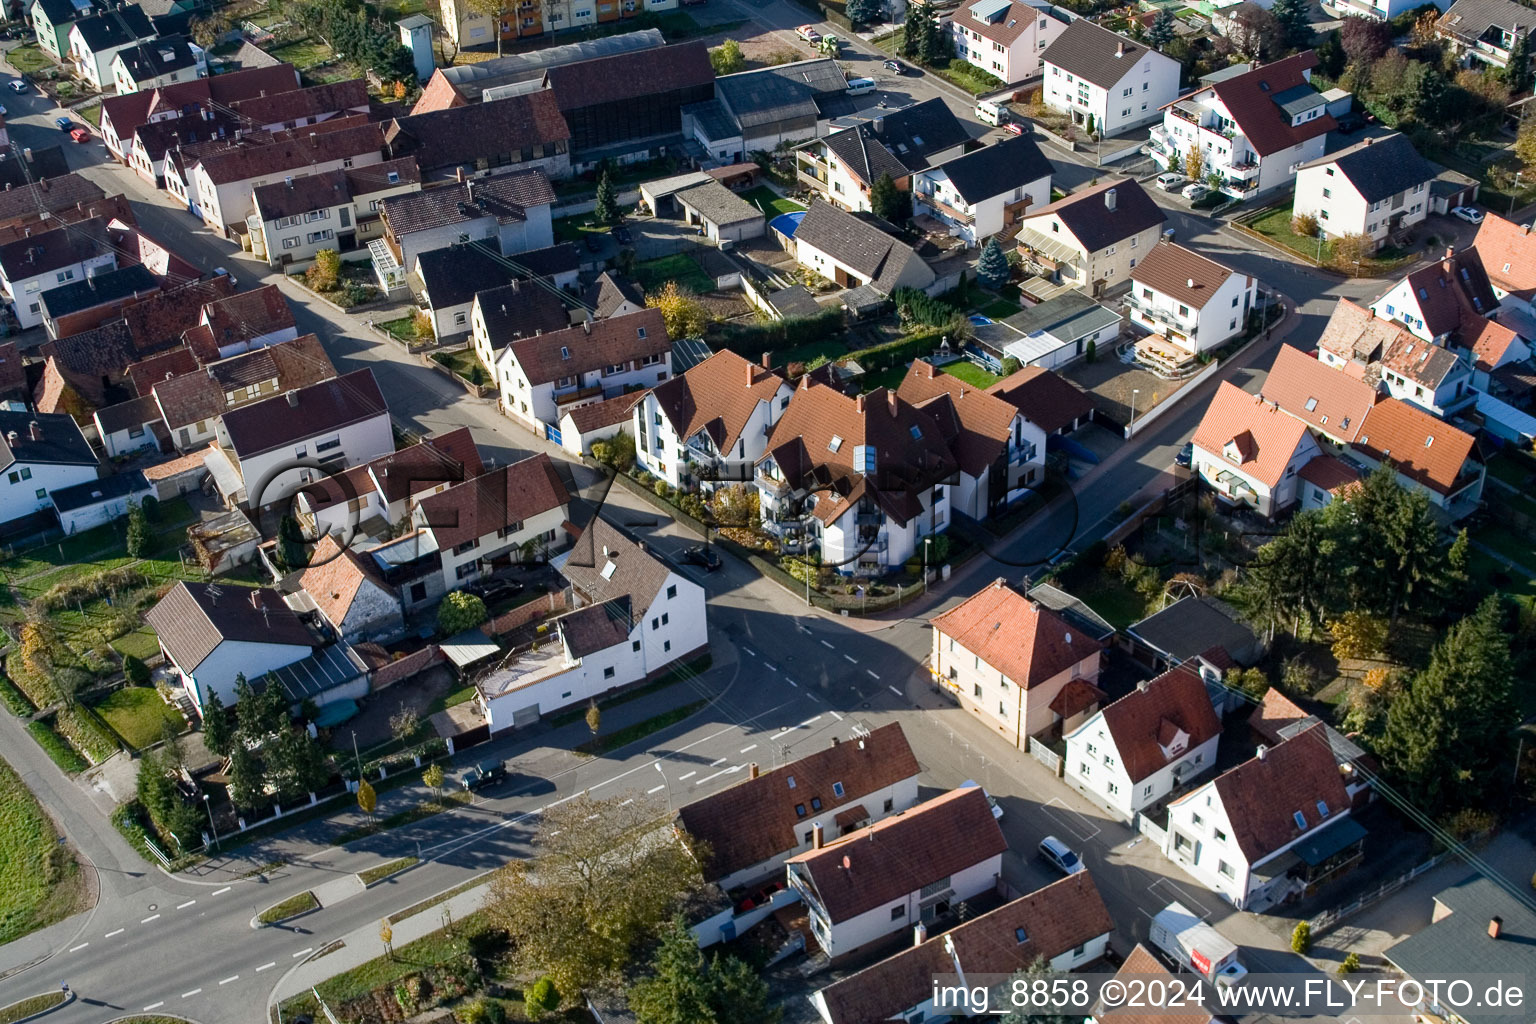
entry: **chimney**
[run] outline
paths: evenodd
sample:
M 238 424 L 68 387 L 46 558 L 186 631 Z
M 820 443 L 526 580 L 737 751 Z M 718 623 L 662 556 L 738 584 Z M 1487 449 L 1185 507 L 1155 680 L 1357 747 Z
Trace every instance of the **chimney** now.
M 1456 250 L 1454 245 L 1448 245 L 1446 250 L 1445 257 L 1447 259 L 1453 258 Z
M 1117 188 L 1110 188 L 1105 193 L 1104 200 L 1106 209 L 1111 212 L 1116 211 L 1117 199 Z
M 883 133 L 884 121 L 884 116 L 873 118 L 872 126 L 874 133 L 878 135 Z
M 591 332 L 591 321 L 586 319 L 583 323 L 584 332 L 589 336 Z
M 760 775 L 759 763 L 753 762 L 748 765 L 749 775 L 749 779 L 757 779 Z
M 1149 685 L 1149 681 L 1145 680 L 1139 680 L 1136 686 L 1138 692 L 1147 692 Z
M 831 739 L 831 747 L 836 748 L 840 743 L 840 738 L 834 735 Z
M 812 831 L 812 848 L 818 850 L 823 848 L 824 844 L 824 832 L 821 823 L 814 823 Z
M 866 406 L 866 399 L 865 395 L 861 394 L 856 397 L 856 412 L 861 415 L 865 414 Z
M 755 375 L 757 367 L 750 363 L 745 364 L 746 380 L 746 387 L 751 388 L 755 381 Z
M 465 168 L 460 164 L 456 169 L 456 179 L 459 183 L 463 183 L 466 179 Z
M 290 407 L 296 408 L 299 403 L 299 399 L 297 390 L 289 390 L 286 394 L 287 402 Z
M 1374 137 L 1369 137 L 1364 140 L 1364 145 L 1368 146 L 1372 145 L 1374 141 Z
M 1500 938 L 1502 926 L 1502 918 L 1499 916 L 1495 916 L 1490 919 L 1487 931 L 1490 939 L 1497 940 Z
M 1267 745 L 1263 744 L 1258 744 L 1256 751 L 1256 758 L 1263 762 L 1267 757 L 1268 749 Z
M 925 924 L 920 922 L 914 927 L 913 936 L 913 946 L 921 946 L 927 939 L 927 929 Z
M 1117 58 L 1125 56 L 1125 48 L 1124 41 L 1122 40 L 1117 42 L 1117 47 L 1116 56 Z
M 896 415 L 898 399 L 895 390 L 888 390 L 887 395 L 889 412 L 892 416 Z
M 43 440 L 43 432 L 40 423 L 36 420 L 32 420 L 29 425 L 29 436 L 32 441 L 36 442 Z
M 25 147 L 23 150 L 24 159 L 29 163 L 33 162 L 33 152 L 31 147 Z
M 19 438 L 18 432 L 14 430 L 9 430 L 6 435 L 8 443 L 13 446 L 18 442 Z
M 765 369 L 772 370 L 772 361 L 771 352 L 766 351 L 761 354 L 760 358 L 761 366 Z

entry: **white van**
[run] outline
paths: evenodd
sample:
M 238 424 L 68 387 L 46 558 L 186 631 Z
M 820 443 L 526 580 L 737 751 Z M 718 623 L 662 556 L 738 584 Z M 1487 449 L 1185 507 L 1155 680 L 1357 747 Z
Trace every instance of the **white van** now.
M 876 81 L 871 78 L 857 78 L 847 82 L 845 92 L 849 95 L 857 96 L 875 91 L 877 87 Z
M 1007 108 L 1002 104 L 994 101 L 984 100 L 979 100 L 975 108 L 975 115 L 978 120 L 988 125 L 1000 126 L 1008 122 L 1009 118 Z

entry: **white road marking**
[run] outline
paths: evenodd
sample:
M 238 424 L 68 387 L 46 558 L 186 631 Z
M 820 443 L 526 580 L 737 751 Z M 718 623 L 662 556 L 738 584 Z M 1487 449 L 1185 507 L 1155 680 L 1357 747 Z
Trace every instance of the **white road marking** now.
M 195 899 L 184 902 L 176 907 L 177 910 L 184 909 L 193 905 L 197 902 Z
M 812 698 L 810 699 L 820 702 L 823 700 L 819 695 L 813 692 L 808 695 Z
M 629 805 L 633 803 L 633 798 L 629 798 L 631 799 L 627 799 L 620 804 L 620 806 L 625 806 Z
M 799 688 L 799 684 L 794 681 L 795 680 L 787 679 L 785 680 L 793 687 Z
M 828 641 L 822 638 L 821 644 L 829 649 L 835 649 L 834 645 Z
M 160 918 L 160 914 L 157 913 L 152 915 L 141 920 L 141 924 L 149 923 L 156 920 Z
M 89 942 L 85 942 L 69 948 L 68 951 L 72 953 L 87 947 L 89 944 Z
M 757 748 L 758 744 L 754 743 L 740 750 L 740 753 L 746 753 Z
M 757 657 L 757 654 L 751 649 L 747 647 L 743 646 L 742 650 L 750 657 Z
M 275 962 L 269 962 L 256 968 L 258 973 L 276 966 Z
M 1069 807 L 1058 796 L 1039 806 L 1041 810 L 1079 837 L 1084 842 L 1090 841 L 1102 831 L 1092 820 Z
M 164 1005 L 164 1001 L 160 1001 L 147 1005 L 142 1009 L 146 1012 L 151 1011 Z
M 903 696 L 902 691 L 896 687 L 888 684 L 888 689 L 899 697 Z
M 835 711 L 828 712 L 833 715 L 836 720 L 841 721 L 843 720 L 843 716 Z
M 789 727 L 770 736 L 770 740 L 776 740 L 785 735 L 791 732 L 793 732 L 796 727 Z
M 874 679 L 879 680 L 880 676 L 872 670 L 866 670 L 867 674 L 874 678 Z
M 716 760 L 709 765 L 709 767 L 717 767 L 722 764 L 728 759 L 723 757 Z
M 239 979 L 239 975 L 234 975 L 222 980 L 217 983 L 221 986 L 227 984 Z
M 765 667 L 774 672 L 777 673 L 780 671 L 778 667 L 772 663 L 764 663 Z
M 819 714 L 811 718 L 800 723 L 800 727 L 808 727 L 821 719 L 823 716 Z
M 697 771 L 691 771 L 687 773 L 679 776 L 679 781 L 685 781 L 688 779 L 693 777 L 698 774 Z
M 700 780 L 700 784 L 706 783 L 717 777 L 736 771 L 740 770 L 740 766 L 733 767 L 724 769 Z
M 313 947 L 308 947 L 298 952 L 292 954 L 292 958 L 297 958 L 305 956 L 313 952 Z
M 664 785 L 660 785 L 647 790 L 647 795 L 651 795 L 664 789 L 665 787 Z
M 857 659 L 845 653 L 844 656 L 846 660 L 853 664 L 858 664 Z
M 202 992 L 202 988 L 198 988 L 182 994 L 181 998 L 185 999 L 196 995 Z
M 229 886 L 226 886 L 213 892 L 211 895 L 214 896 L 220 895 L 229 891 L 233 887 Z
M 124 928 L 120 928 L 105 934 L 103 938 L 110 938 L 120 934 L 126 930 Z

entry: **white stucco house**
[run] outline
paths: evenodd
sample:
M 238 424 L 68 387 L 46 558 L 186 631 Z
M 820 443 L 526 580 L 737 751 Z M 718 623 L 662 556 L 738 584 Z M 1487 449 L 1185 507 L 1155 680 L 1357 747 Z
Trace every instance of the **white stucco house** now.
M 1160 239 L 1167 216 L 1135 179 L 1125 178 L 1101 182 L 1025 213 L 1020 220 L 1016 246 L 1027 267 L 1062 284 L 1069 284 L 1094 296 L 1129 286 L 1132 272 Z
M 1377 249 L 1395 235 L 1425 220 L 1430 212 L 1430 186 L 1441 170 L 1420 156 L 1406 136 L 1395 134 L 1378 139 L 1368 138 L 1352 146 L 1305 163 L 1297 171 L 1293 216 L 1314 216 L 1325 239 L 1354 234 L 1367 237 Z
M 1242 334 L 1256 297 L 1257 278 L 1234 270 L 1171 241 L 1159 241 L 1131 272 L 1132 287 L 1126 299 L 1130 319 L 1154 335 L 1137 343 L 1137 354 L 1142 360 L 1170 372 L 1187 370 L 1198 355 L 1218 348 Z
M 1142 811 L 1159 805 L 1215 765 L 1222 725 L 1199 673 L 1181 665 L 1106 706 L 1065 737 L 1067 749 L 1063 780 L 1123 821 L 1132 822 Z
M 1022 219 L 1032 209 L 1051 202 L 1051 165 L 1032 137 L 1020 136 L 1005 139 L 912 175 L 912 193 L 917 212 L 930 214 L 949 227 L 951 235 L 963 239 L 968 246 L 976 246 Z
M 72 416 L 65 414 L 36 414 L 19 411 L 0 411 L 0 473 L 5 479 L 0 485 L 0 522 L 9 522 L 52 507 L 50 493 L 96 480 L 100 474 L 97 457 Z
M 1322 451 L 1304 423 L 1281 411 L 1275 404 L 1223 381 L 1193 436 L 1192 471 L 1199 474 L 1223 499 L 1237 505 L 1247 505 L 1269 517 L 1293 504 L 1299 497 L 1299 471 Z
M 955 56 L 1009 84 L 1023 81 L 1040 73 L 1043 53 L 1077 17 L 1072 12 L 1038 0 L 970 0 L 954 10 L 948 21 Z
M 41 292 L 117 269 L 117 251 L 109 241 L 106 221 L 102 218 L 92 218 L 66 227 L 38 230 L 0 245 L 0 286 L 9 300 L 22 330 L 43 324 Z
M 113 60 L 119 51 L 136 47 L 141 40 L 154 40 L 158 34 L 139 4 L 126 4 L 111 10 L 104 10 L 76 20 L 70 28 L 68 37 L 69 49 L 68 57 L 76 72 L 96 90 L 102 93 L 117 87 L 112 72 Z
M 806 903 L 812 935 L 833 962 L 949 912 L 955 904 L 995 888 L 1001 875 L 1001 856 L 1008 847 L 985 794 L 978 787 L 964 787 L 919 804 L 911 809 L 835 840 L 826 840 L 823 827 L 813 825 L 812 849 L 787 861 L 788 884 Z
M 1161 118 L 1161 108 L 1178 97 L 1181 71 L 1180 63 L 1150 47 L 1083 19 L 1073 21 L 1050 43 L 1041 56 L 1044 102 L 1048 108 L 1071 117 L 1072 123 L 1089 127 L 1098 135 L 1108 137 Z

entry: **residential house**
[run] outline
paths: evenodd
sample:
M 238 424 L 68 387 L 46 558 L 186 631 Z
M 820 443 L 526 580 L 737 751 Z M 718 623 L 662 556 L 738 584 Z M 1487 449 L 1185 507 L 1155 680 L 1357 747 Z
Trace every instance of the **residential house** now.
M 599 319 L 636 312 L 646 307 L 644 293 L 636 283 L 614 272 L 603 270 L 582 294 L 581 301 Z
M 183 333 L 183 340 L 203 364 L 210 363 L 252 350 L 293 340 L 298 334 L 294 313 L 279 288 L 274 284 L 213 300 L 203 305 L 199 323 Z
M 275 590 L 190 581 L 178 582 L 144 617 L 155 631 L 162 655 L 201 715 L 209 695 L 216 695 L 226 708 L 237 703 L 235 693 L 238 677 L 258 686 L 265 674 L 310 658 L 319 642 Z
M 913 946 L 821 988 L 809 997 L 824 1024 L 870 1024 L 881 1021 L 936 1021 L 948 1018 L 955 1007 L 939 1002 L 935 979 L 953 974 L 974 979 L 1013 976 L 1043 958 L 1053 971 L 1065 973 L 1085 966 L 1105 956 L 1115 923 L 1088 872 L 1080 871 L 984 914 L 965 920 L 942 935 L 928 937 L 926 926 L 915 926 Z
M 420 173 L 413 159 L 403 158 L 364 167 L 336 170 L 296 178 L 292 177 L 252 189 L 254 211 L 248 219 L 254 255 L 265 257 L 269 266 L 277 267 L 310 260 L 323 248 L 345 253 L 355 251 L 384 233 L 380 207 L 384 199 L 420 191 Z
M 466 313 L 472 335 L 472 347 L 488 372 L 509 344 L 522 338 L 537 336 L 545 332 L 559 332 L 571 327 L 573 318 L 584 319 L 583 314 L 568 307 L 557 290 L 544 281 L 511 281 L 475 294 L 465 314 L 454 310 L 451 321 L 439 314 L 445 337 L 463 331 Z
M 1026 264 L 1044 276 L 1097 295 L 1129 284 L 1140 257 L 1144 257 L 1160 239 L 1166 215 L 1134 179 L 1113 179 L 1084 189 L 1029 212 L 1019 222 L 1018 249 Z
M 965 787 L 932 799 L 838 839 L 826 841 L 823 829 L 813 825 L 813 848 L 787 861 L 788 885 L 799 893 L 808 911 L 810 930 L 822 950 L 835 961 L 857 951 L 865 951 L 898 932 L 948 916 L 957 904 L 995 889 L 1001 875 L 1001 856 L 1008 848 L 985 794 L 978 787 Z
M 0 153 L 0 190 L 7 187 L 14 189 L 27 186 L 46 178 L 58 178 L 71 174 L 63 144 L 24 147 L 19 151 L 8 148 Z
M 10 408 L 18 411 L 23 408 L 28 397 L 27 377 L 24 361 L 14 341 L 0 343 L 0 408 L 5 403 L 14 403 Z
M 644 397 L 647 392 L 635 391 L 593 404 L 574 407 L 562 412 L 559 427 L 562 449 L 576 457 L 592 455 L 592 447 L 595 442 L 611 438 L 620 433 L 632 434 L 631 418 L 634 408 Z
M 488 60 L 435 68 L 411 113 L 419 113 L 476 103 L 488 98 L 493 99 L 506 87 L 534 88 L 541 83 L 545 70 L 553 66 L 632 50 L 663 47 L 666 42 L 660 29 L 650 28 L 588 38 L 553 46 L 542 46 Z M 455 36 L 455 13 L 466 19 L 473 17 L 461 4 L 450 3 L 441 9 L 443 29 L 448 36 L 461 40 L 461 45 L 476 45 L 464 35 Z M 476 38 L 480 42 L 489 41 L 488 30 Z
M 1358 862 L 1365 831 L 1349 817 L 1352 804 L 1321 725 L 1305 730 L 1273 748 L 1259 745 L 1256 756 L 1170 803 L 1164 853 L 1189 874 L 1240 909 L 1256 912 L 1306 893 Z
M 1196 671 L 1181 666 L 1137 687 L 1133 692 L 1107 705 L 1065 737 L 1064 781 L 1123 821 L 1134 822 L 1143 811 L 1159 806 L 1214 765 L 1222 727 L 1204 682 Z
M 1375 388 L 1357 377 L 1344 373 L 1288 344 L 1282 344 L 1265 378 L 1262 391 L 1263 397 L 1339 448 L 1353 444 L 1358 438 L 1368 412 L 1378 401 L 1379 395 Z
M 1305 711 L 1276 687 L 1271 687 L 1248 719 L 1249 730 L 1255 741 L 1275 746 L 1322 721 L 1318 717 Z M 1331 726 L 1324 724 L 1327 741 L 1337 763 L 1354 807 L 1359 810 L 1373 795 L 1372 782 L 1380 770 L 1379 762 L 1356 743 Z
M 1417 337 L 1443 345 L 1455 341 L 1454 335 L 1465 328 L 1465 321 L 1493 315 L 1500 303 L 1478 250 L 1474 246 L 1462 251 L 1448 248 L 1443 258 L 1411 272 L 1370 305 L 1376 315 L 1397 321 Z
M 1430 188 L 1441 169 L 1422 158 L 1404 134 L 1393 134 L 1378 139 L 1373 137 L 1303 164 L 1297 169 L 1293 216 L 1315 218 L 1321 237 L 1365 236 L 1374 250 L 1428 217 L 1430 210 Z
M 1098 135 L 1108 137 L 1160 118 L 1161 107 L 1179 97 L 1180 63 L 1149 46 L 1138 43 L 1082 18 L 1066 26 L 1041 54 L 1041 72 L 1044 77 L 1042 96 L 1045 105 Z
M 796 148 L 797 181 L 837 207 L 855 212 L 871 211 L 870 193 L 873 186 L 888 174 L 899 189 L 911 190 L 913 174 L 962 154 L 970 140 L 968 132 L 943 99 L 938 97 L 892 111 L 882 111 L 870 119 L 805 143 Z
M 571 595 L 577 606 L 627 604 L 628 612 L 621 622 L 628 624 L 629 650 L 641 655 L 640 678 L 654 678 L 675 664 L 696 658 L 707 648 L 708 632 L 702 588 L 651 553 L 642 541 L 598 515 L 582 530 L 569 551 L 554 562 L 556 567 L 571 586 Z
M 781 376 L 729 350 L 723 350 L 648 390 L 631 411 L 637 463 L 672 486 L 687 490 L 710 489 L 721 483 L 751 481 L 777 420 L 790 403 L 794 390 Z
M 22 330 L 42 324 L 41 292 L 117 268 L 117 253 L 108 242 L 106 222 L 99 217 L 87 221 L 43 231 L 0 245 L 0 286 L 9 300 Z
M 252 190 L 287 176 L 366 166 L 381 163 L 379 125 L 365 123 L 346 128 L 304 134 L 304 130 L 280 133 L 264 140 L 248 138 L 219 143 L 216 148 L 194 157 L 185 176 L 188 195 L 207 225 L 224 238 L 254 212 Z
M 1449 1006 L 1457 999 L 1431 981 L 1447 975 L 1459 978 L 1479 974 L 1501 978 L 1530 977 L 1536 969 L 1536 915 L 1523 900 L 1514 899 L 1506 885 L 1484 875 L 1473 874 L 1435 894 L 1429 924 L 1384 950 L 1383 957 L 1408 980 L 1421 984 L 1422 1001 L 1411 1008 L 1416 1016 L 1455 1020 L 1468 1024 L 1497 1024 L 1501 1018 L 1509 1019 L 1504 1007 L 1479 1003 Z
M 818 136 L 822 122 L 835 111 L 839 114 L 854 112 L 847 108 L 847 77 L 836 60 L 824 57 L 746 71 L 715 79 L 715 99 L 687 105 L 682 110 L 684 133 L 698 143 L 712 159 L 724 164 L 740 163 L 756 151 L 773 151 L 782 143 L 796 143 Z
M 570 132 L 571 165 L 577 171 L 593 168 L 602 158 L 627 163 L 651 159 L 682 143 L 682 107 L 713 99 L 715 75 L 705 44 L 700 40 L 661 47 L 636 50 L 550 67 L 544 72 L 543 86 L 551 92 Z
M 1321 451 L 1304 423 L 1280 411 L 1275 404 L 1223 381 L 1193 436 L 1192 469 L 1225 500 L 1237 505 L 1248 505 L 1264 516 L 1272 517 L 1299 499 L 1298 472 Z
M 553 92 L 545 90 L 507 96 L 487 102 L 395 118 L 384 126 L 384 144 L 389 157 L 415 156 L 426 178 L 452 177 L 459 173 L 481 175 L 500 170 L 540 171 L 553 180 L 571 176 L 571 133 Z
M 44 229 L 63 224 L 72 224 L 98 217 L 107 218 L 117 215 L 127 202 L 122 196 L 107 197 L 100 187 L 76 171 L 65 175 L 0 191 L 0 239 L 11 241 L 45 221 L 52 221 Z
M 404 277 L 423 253 L 455 244 L 482 242 L 505 257 L 554 245 L 551 209 L 556 197 L 547 175 L 540 169 L 511 171 L 482 179 L 473 179 L 382 199 L 377 207 L 382 220 L 382 237 L 370 244 L 374 267 L 386 291 L 404 286 Z
M 919 171 L 911 179 L 916 213 L 934 217 L 947 228 L 949 234 L 964 240 L 968 246 L 978 246 L 994 235 L 1010 233 L 1031 209 L 1051 202 L 1051 165 L 1032 137 L 1011 137 Z
M 97 457 L 74 419 L 68 415 L 0 410 L 0 474 L 4 475 L 5 483 L 0 489 L 0 523 L 10 522 L 51 508 L 50 493 L 77 484 L 94 481 L 99 477 Z
M 758 208 L 718 181 L 711 179 L 674 193 L 673 198 L 679 208 L 685 224 L 696 226 L 708 241 L 722 248 L 728 248 L 733 244 L 761 237 L 766 233 L 766 217 Z
M 680 661 L 704 649 L 706 611 L 704 587 L 677 572 L 639 543 L 627 538 L 628 543 L 604 543 L 597 586 L 577 609 L 545 622 L 543 634 L 556 642 L 539 644 L 503 662 L 476 684 L 491 733 L 534 722 L 542 715 L 592 701 L 621 688 L 654 679 Z M 589 584 L 593 579 L 583 571 L 589 549 L 579 548 L 561 557 L 565 564 L 578 563 L 577 575 Z M 657 643 L 663 624 L 672 635 Z
M 158 34 L 138 4 L 126 4 L 85 16 L 74 21 L 70 29 L 68 58 L 79 76 L 100 92 L 106 92 L 115 87 L 112 66 L 117 52 L 136 48 L 140 41 L 156 40 Z
M 1128 627 L 1125 632 L 1131 643 L 1131 653 L 1137 661 L 1158 673 L 1182 665 L 1196 668 L 1208 682 L 1220 682 L 1220 671 L 1212 678 L 1210 670 L 1253 664 L 1262 653 L 1257 637 L 1230 606 L 1214 598 L 1189 595 L 1178 600 Z M 1211 655 L 1216 649 L 1224 653 L 1219 658 Z
M 1319 59 L 1310 49 L 1236 75 L 1207 77 L 1195 91 L 1166 105 L 1162 125 L 1151 129 L 1151 156 L 1163 167 L 1186 174 L 1191 166 L 1188 153 L 1196 151 L 1202 178 L 1220 177 L 1220 191 L 1242 200 L 1291 183 L 1299 167 L 1324 155 L 1327 135 L 1337 124 L 1327 110 L 1327 100 L 1309 81 Z
M 843 740 L 834 736 L 831 745 L 764 773 L 751 763 L 747 779 L 678 808 L 677 822 L 691 837 L 708 845 L 710 853 L 703 876 L 727 892 L 781 875 L 787 859 L 813 849 L 813 826 L 828 822 L 835 837 L 908 810 L 918 802 L 920 766 L 898 722 Z
M 146 297 L 160 289 L 160 281 L 143 264 L 136 263 L 116 269 L 106 270 L 38 292 L 39 312 L 49 337 L 55 339 L 89 331 L 119 317 L 121 309 L 130 302 Z
M 1424 493 L 1433 505 L 1445 510 L 1455 520 L 1474 512 L 1481 499 L 1486 469 L 1478 455 L 1475 437 L 1405 402 L 1386 397 L 1371 408 L 1351 449 L 1351 456 L 1370 470 L 1389 460 L 1402 486 Z
M 228 105 L 238 125 L 248 131 L 254 129 L 268 131 L 292 130 L 358 115 L 368 115 L 370 111 L 367 83 L 364 79 L 357 78 L 303 88 L 291 89 L 233 100 Z
M 1322 5 L 1326 14 L 1332 17 L 1342 18 L 1349 17 L 1363 17 L 1381 21 L 1390 21 L 1406 13 L 1416 10 L 1416 5 L 1408 0 L 1323 0 Z M 1436 8 L 1447 4 L 1450 0 L 1435 0 Z
M 298 88 L 298 73 L 290 64 L 278 64 L 272 67 L 258 68 L 247 67 L 211 78 L 198 78 L 128 94 L 103 98 L 100 126 L 107 148 L 117 160 L 145 173 L 132 160 L 132 146 L 135 130 L 148 123 L 182 119 L 203 119 L 217 112 L 212 104 L 224 105 L 246 98 Z M 148 179 L 153 182 L 155 175 L 151 168 Z
M 154 398 L 171 443 L 181 451 L 201 450 L 218 434 L 218 418 L 228 411 L 336 377 L 336 371 L 315 335 L 304 336 L 218 361 L 179 375 L 172 375 L 148 385 L 145 394 Z
M 1125 318 L 1120 312 L 1096 301 L 1084 292 L 1047 285 L 1056 294 L 997 322 L 972 325 L 974 337 L 985 349 L 999 353 L 1003 359 L 1016 358 L 1025 369 L 1050 370 L 1064 366 L 1084 356 L 1093 356 L 1101 349 L 1109 351 L 1119 337 Z
M 107 456 L 114 459 L 147 449 L 160 449 L 163 441 L 168 442 L 158 405 L 152 396 L 144 396 L 95 410 L 92 419 Z
M 1018 83 L 1034 77 L 1043 70 L 1043 54 L 1078 16 L 1043 0 L 972 0 L 957 7 L 949 16 L 954 56 L 1007 83 Z
M 227 275 L 215 275 L 204 281 L 195 281 L 165 290 L 125 306 L 122 312 L 133 348 L 141 358 L 182 344 L 183 332 L 200 324 L 204 305 L 209 302 L 234 294 L 234 286 Z
M 50 501 L 64 535 L 73 535 L 126 517 L 131 504 L 138 504 L 155 497 L 155 489 L 139 470 L 128 470 L 95 480 L 55 490 L 50 493 Z
M 421 284 L 415 298 L 432 318 L 435 336 L 448 339 L 469 330 L 475 298 L 479 292 L 500 288 L 514 280 L 529 282 L 541 279 L 568 293 L 578 291 L 579 246 L 568 243 L 506 257 L 486 251 L 471 243 L 456 243 L 442 248 L 420 253 L 412 271 Z
M 569 409 L 611 398 L 629 390 L 653 387 L 671 376 L 672 345 L 659 309 L 648 310 L 598 321 L 586 320 L 580 325 L 510 341 L 491 367 L 500 390 L 500 411 L 528 429 L 558 443 L 558 420 Z
M 565 547 L 571 495 L 547 454 L 538 454 L 466 480 L 418 500 L 412 513 L 412 524 L 428 533 L 440 552 L 444 589 L 452 590 L 483 573 L 493 572 L 497 566 L 532 560 Z
M 1319 358 L 1328 364 L 1379 386 L 1394 398 L 1413 403 L 1436 415 L 1448 415 L 1474 402 L 1472 361 L 1452 348 L 1466 325 L 1477 331 L 1484 317 L 1458 304 L 1462 292 L 1455 277 L 1435 264 L 1412 273 L 1365 311 L 1341 298 L 1319 343 Z M 1367 348 L 1373 339 L 1381 341 L 1379 347 Z M 1425 338 L 1433 330 L 1437 343 Z
M 1037 366 L 1027 366 L 990 386 L 988 392 L 1011 403 L 1023 413 L 1026 419 L 1040 427 L 1048 435 L 1068 435 L 1092 419 L 1093 407 L 1086 394 L 1062 376 Z
M 1095 1004 L 1092 1015 L 1083 1024 L 1221 1024 L 1221 1020 L 1215 1017 L 1201 1005 L 1193 1004 L 1183 1008 L 1173 1008 L 1127 1005 L 1123 1001 L 1111 1005 Z M 1177 983 L 1174 975 L 1163 962 L 1144 945 L 1138 942 L 1115 974 L 1115 978 L 1126 984 L 1153 984 L 1172 985 Z
M 110 63 L 111 80 L 119 96 L 201 78 L 208 73 L 205 52 L 184 35 L 173 34 L 135 43 L 115 52 Z
M 1126 300 L 1132 322 L 1149 330 L 1153 336 L 1136 342 L 1137 355 L 1144 361 L 1169 373 L 1188 371 L 1200 355 L 1218 348 L 1244 332 L 1256 295 L 1256 278 L 1232 269 L 1169 240 L 1161 240 L 1152 248 L 1131 272 L 1133 286 Z
M 949 481 L 960 468 L 936 419 L 883 387 L 855 398 L 803 375 L 787 409 L 782 411 L 757 466 L 756 482 L 760 495 L 760 515 L 765 529 L 787 539 L 819 538 L 823 564 L 845 574 L 884 572 L 930 552 L 932 538 L 948 530 L 950 520 Z
M 1450 44 L 1467 67 L 1474 69 L 1489 68 L 1507 69 L 1517 36 L 1536 30 L 1536 14 L 1528 7 L 1513 0 L 1455 0 L 1439 18 L 1436 25 L 1436 35 Z
M 301 604 L 301 610 L 316 609 L 336 635 L 348 643 L 369 642 L 384 643 L 398 638 L 404 631 L 404 618 L 399 593 L 385 579 L 376 562 L 365 553 L 341 546 L 331 534 L 320 538 L 299 578 L 300 592 L 309 599 Z
M 296 517 L 308 536 L 332 535 L 349 547 L 360 533 L 370 538 L 408 531 L 412 524 L 415 507 L 424 499 L 482 474 L 485 468 L 468 428 L 461 427 L 419 442 L 310 485 L 297 496 Z
M 794 235 L 794 256 L 801 265 L 845 288 L 857 288 L 866 284 L 887 297 L 898 287 L 909 287 L 923 292 L 936 286 L 936 274 L 911 246 L 887 233 L 873 223 L 840 209 L 829 202 L 812 202 Z
M 1063 690 L 1075 682 L 1096 686 L 1104 647 L 1090 636 L 1075 631 L 1061 615 L 1020 592 L 1000 578 L 954 608 L 931 619 L 933 638 L 929 668 L 938 684 L 954 696 L 963 708 L 990 724 L 1015 747 L 1024 749 L 1029 738 L 1049 733 L 1064 718 L 1051 707 Z
M 94 5 L 87 0 L 32 0 L 26 10 L 39 46 L 60 65 L 69 62 L 70 48 L 69 36 L 74 22 L 94 12 Z
M 934 417 L 959 465 L 960 473 L 948 499 L 952 510 L 979 522 L 1004 509 L 1008 503 L 1022 496 L 1024 490 L 1044 481 L 1046 433 L 1008 402 L 918 359 L 914 360 L 898 388 L 898 397 Z
M 374 459 L 395 449 L 388 409 L 370 368 L 361 370 L 223 412 L 216 424 L 217 445 L 207 457 L 208 468 L 227 506 L 258 510 L 289 497 L 301 487 L 325 476 Z
M 143 358 L 138 358 L 135 354 L 124 372 L 128 386 L 136 396 L 148 396 L 156 384 L 171 377 L 195 372 L 199 367 L 197 359 L 184 344 Z M 131 338 L 126 322 L 120 321 L 108 327 L 115 327 L 123 331 L 125 351 L 133 353 Z M 74 341 L 73 337 L 63 341 Z
M 62 411 L 66 406 L 75 411 L 106 406 L 135 394 L 126 378 L 126 367 L 139 358 L 126 325 L 120 320 L 87 331 L 43 343 L 36 351 L 45 361 L 43 375 L 33 392 L 35 407 L 44 412 Z
M 1499 384 L 1512 383 L 1522 364 L 1528 362 L 1532 354 L 1531 344 L 1536 338 L 1536 308 L 1531 304 L 1536 292 L 1536 273 L 1532 273 L 1530 261 L 1536 253 L 1536 244 L 1527 228 L 1488 211 L 1473 243 L 1500 307 L 1491 315 L 1505 341 L 1504 345 L 1492 338 L 1476 337 L 1472 344 L 1480 388 L 1489 388 L 1489 377 Z

